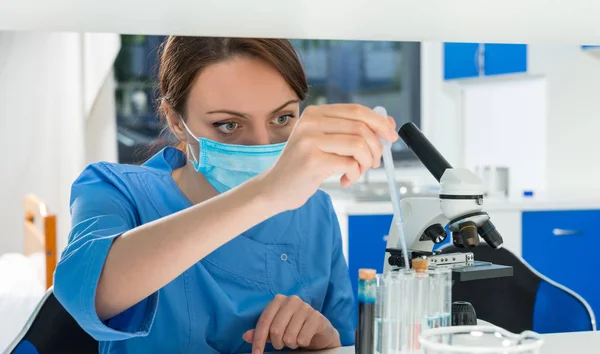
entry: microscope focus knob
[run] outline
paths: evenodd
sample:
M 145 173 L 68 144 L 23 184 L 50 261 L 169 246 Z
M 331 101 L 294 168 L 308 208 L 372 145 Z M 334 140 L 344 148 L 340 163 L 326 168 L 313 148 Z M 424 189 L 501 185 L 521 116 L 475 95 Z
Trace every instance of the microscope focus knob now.
M 477 316 L 474 308 L 472 304 L 468 302 L 461 301 L 457 301 L 452 303 L 451 308 L 452 326 L 470 326 L 477 325 Z
M 430 226 L 424 231 L 424 232 L 427 237 L 433 242 L 437 244 L 441 243 L 446 240 L 447 236 L 447 232 L 441 224 L 435 224 Z

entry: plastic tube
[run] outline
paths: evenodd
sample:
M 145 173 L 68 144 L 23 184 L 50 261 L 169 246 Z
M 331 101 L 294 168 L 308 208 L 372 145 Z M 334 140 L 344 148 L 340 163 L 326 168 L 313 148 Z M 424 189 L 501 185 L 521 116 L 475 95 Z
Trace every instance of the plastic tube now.
M 358 298 L 358 326 L 356 336 L 356 354 L 372 354 L 373 350 L 374 342 L 373 338 L 374 334 L 374 317 L 376 298 L 376 269 L 359 269 Z
M 429 300 L 429 295 L 431 294 L 430 283 L 430 279 L 428 269 L 428 261 L 425 259 L 417 258 L 412 260 L 412 265 L 416 274 L 416 278 L 414 294 L 414 311 L 415 315 L 414 320 L 414 350 L 419 351 L 420 349 L 420 345 L 418 339 L 422 332 L 427 329 Z
M 405 238 L 403 230 L 403 224 L 404 224 L 401 211 L 400 200 L 400 194 L 395 175 L 395 170 L 391 148 L 392 147 L 391 143 L 384 139 L 380 139 L 383 146 L 382 152 L 384 164 L 384 168 L 387 176 L 388 186 L 392 204 L 394 218 L 401 244 L 405 267 L 407 270 L 411 268 L 408 259 L 408 252 Z M 374 111 L 387 119 L 388 116 L 385 108 L 379 106 L 374 108 Z
M 414 270 L 409 270 L 407 271 L 400 271 L 401 285 L 399 304 L 401 304 L 400 322 L 399 349 L 395 353 L 412 353 L 415 339 L 415 301 L 416 279 Z
M 374 343 L 373 352 L 377 354 L 381 354 L 383 351 L 383 341 L 384 343 L 383 334 L 384 312 L 385 279 L 383 274 L 376 274 L 376 293 L 374 329 Z
M 449 269 L 441 268 L 436 270 L 436 276 L 438 279 L 440 299 L 440 327 L 444 327 L 451 326 L 452 294 L 452 271 Z
M 398 280 L 396 272 L 392 273 L 385 274 L 384 287 L 384 301 L 383 306 L 384 314 L 383 339 L 382 354 L 395 354 L 396 340 L 397 342 L 396 333 L 397 320 L 396 315 L 396 307 L 399 302 L 397 298 L 396 287 Z

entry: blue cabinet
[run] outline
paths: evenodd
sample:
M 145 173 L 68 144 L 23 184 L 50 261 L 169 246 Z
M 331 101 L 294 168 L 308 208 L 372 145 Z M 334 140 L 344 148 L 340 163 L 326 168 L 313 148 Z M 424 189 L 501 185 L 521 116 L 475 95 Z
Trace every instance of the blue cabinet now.
M 449 80 L 455 79 L 477 77 L 481 75 L 479 62 L 480 44 L 478 43 L 444 43 L 444 79 Z
M 600 218 L 600 210 L 566 210 L 562 211 L 546 211 L 524 212 L 522 216 L 522 242 L 524 259 L 540 272 L 550 278 L 577 292 L 587 300 L 596 314 L 600 314 L 600 275 L 598 275 L 598 257 L 595 250 L 600 236 L 598 225 Z
M 357 293 L 358 271 L 361 268 L 371 268 L 376 269 L 378 273 L 382 273 L 388 232 L 392 221 L 392 215 L 387 215 L 348 215 L 348 265 L 350 278 L 352 282 L 353 292 L 356 298 Z
M 523 73 L 527 71 L 527 45 L 517 44 L 499 44 L 477 43 L 455 43 L 449 42 L 444 44 L 444 79 L 448 80 L 461 79 L 517 73 Z

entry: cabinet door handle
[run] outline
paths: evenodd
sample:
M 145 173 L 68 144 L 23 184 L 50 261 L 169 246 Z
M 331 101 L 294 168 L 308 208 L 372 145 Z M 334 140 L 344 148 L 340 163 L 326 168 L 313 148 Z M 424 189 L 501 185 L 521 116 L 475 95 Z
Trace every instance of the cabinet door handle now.
M 556 236 L 568 236 L 581 234 L 582 233 L 578 230 L 572 230 L 560 229 L 557 228 L 553 229 L 553 234 Z
M 483 43 L 479 43 L 474 56 L 474 62 L 479 76 L 484 76 L 485 74 L 485 44 Z

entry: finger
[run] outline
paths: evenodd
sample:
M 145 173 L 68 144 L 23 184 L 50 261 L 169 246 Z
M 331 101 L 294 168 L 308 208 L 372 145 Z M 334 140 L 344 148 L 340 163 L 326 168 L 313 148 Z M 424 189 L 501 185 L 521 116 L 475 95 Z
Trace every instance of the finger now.
M 252 329 L 247 331 L 243 334 L 243 339 L 248 343 L 252 343 L 254 336 L 255 331 L 256 330 Z M 269 343 L 270 343 L 270 339 L 268 336 L 266 342 Z
M 304 302 L 297 296 L 290 296 L 285 301 L 280 308 L 272 323 L 269 331 L 269 335 L 274 348 L 277 350 L 283 349 L 285 345 L 284 342 L 283 337 L 286 331 L 288 325 L 294 314 L 300 310 Z
M 261 315 L 259 319 L 255 330 L 253 339 L 252 344 L 254 354 L 259 353 L 263 353 L 267 340 L 272 322 L 284 301 L 286 296 L 277 295 L 269 304 L 265 309 Z
M 365 141 L 368 146 L 372 156 L 373 163 L 370 167 L 376 168 L 380 166 L 382 147 L 382 143 L 373 130 L 369 128 L 366 124 L 360 121 L 339 118 L 323 117 L 324 118 L 313 122 L 314 129 L 319 131 L 320 133 L 331 134 L 344 134 L 361 136 Z
M 332 175 L 338 174 L 342 175 L 340 182 L 343 187 L 348 187 L 359 179 L 361 175 L 359 163 L 352 157 L 344 156 L 327 153 L 321 151 L 321 156 L 318 157 L 319 163 L 318 168 L 325 168 L 322 173 L 324 174 L 326 178 Z
M 365 140 L 361 137 L 356 135 L 338 134 L 331 134 L 329 135 L 324 135 L 315 140 L 315 142 L 320 150 L 324 152 L 344 156 L 351 156 L 360 164 L 360 172 L 361 174 L 373 166 L 373 157 Z
M 297 349 L 299 345 L 298 344 L 297 338 L 304 323 L 314 310 L 310 305 L 304 303 L 301 309 L 294 314 L 287 327 L 283 339 L 286 346 L 292 349 Z
M 362 105 L 352 104 L 332 104 L 328 105 L 323 105 L 318 107 L 319 113 L 327 117 L 332 117 L 355 120 L 361 121 L 369 126 L 376 134 L 378 136 L 382 137 L 391 142 L 397 141 L 398 137 L 395 128 L 389 121 L 371 109 Z
M 242 337 L 246 343 L 252 343 L 254 335 L 254 329 L 252 329 L 245 332 Z
M 310 344 L 315 334 L 322 332 L 325 328 L 326 324 L 323 320 L 322 315 L 316 311 L 304 322 L 304 323 L 298 335 L 297 340 L 299 347 L 308 347 Z

